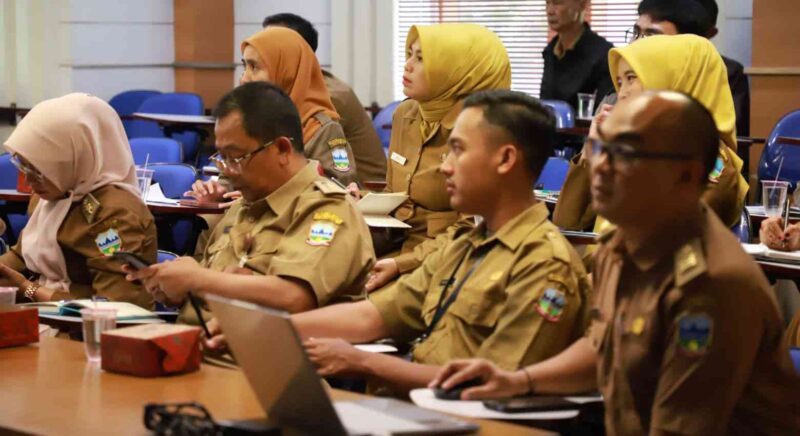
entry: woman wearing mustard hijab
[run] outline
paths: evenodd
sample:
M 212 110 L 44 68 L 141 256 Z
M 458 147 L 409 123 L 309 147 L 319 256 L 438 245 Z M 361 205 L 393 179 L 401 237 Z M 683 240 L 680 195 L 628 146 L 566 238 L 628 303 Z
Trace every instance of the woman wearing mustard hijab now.
M 293 138 L 303 141 L 306 157 L 319 161 L 327 176 L 335 178 L 345 185 L 357 180 L 354 157 L 350 146 L 338 121 L 340 117 L 334 108 L 325 84 L 320 66 L 312 49 L 298 33 L 288 28 L 276 27 L 269 27 L 242 41 L 241 48 L 245 70 L 240 80 L 241 83 L 256 81 L 266 81 L 274 83 L 286 92 L 298 108 L 303 128 L 303 138 Z
M 511 71 L 509 58 L 502 42 L 496 34 L 481 25 L 450 23 L 411 27 L 406 40 L 406 61 L 403 77 L 404 94 L 410 98 L 398 106 L 393 116 L 387 175 L 387 192 L 406 192 L 410 198 L 393 213 L 394 217 L 411 226 L 401 243 L 394 247 L 394 251 L 376 264 L 366 290 L 372 291 L 401 273 L 405 273 L 419 266 L 426 255 L 437 248 L 436 236 L 473 223 L 473 218 L 462 217 L 450 207 L 449 198 L 445 188 L 445 177 L 437 170 L 448 152 L 447 141 L 465 97 L 477 91 L 491 89 L 510 89 Z
M 609 53 L 609 65 L 619 99 L 631 97 L 647 89 L 676 91 L 684 93 L 696 99 L 712 113 L 720 135 L 719 156 L 715 168 L 709 176 L 709 183 L 703 199 L 728 226 L 733 226 L 739 220 L 749 186 L 741 174 L 742 161 L 736 154 L 735 112 L 725 66 L 717 50 L 707 39 L 687 34 L 671 36 L 654 36 L 639 40 L 626 47 L 612 49 Z M 595 227 L 596 214 L 591 207 L 589 169 L 584 152 L 573 160 L 554 213 L 554 223 L 560 227 L 579 230 Z M 593 122 L 592 133 L 611 111 L 610 106 L 602 108 Z

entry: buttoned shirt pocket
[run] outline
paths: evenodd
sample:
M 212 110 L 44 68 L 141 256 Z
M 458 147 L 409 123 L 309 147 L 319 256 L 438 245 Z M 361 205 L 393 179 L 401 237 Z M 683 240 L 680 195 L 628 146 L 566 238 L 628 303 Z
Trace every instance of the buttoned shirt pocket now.
M 252 245 L 247 253 L 244 253 L 244 248 L 241 249 L 242 253 L 239 256 L 245 255 L 247 257 L 246 266 L 257 273 L 265 274 L 270 264 L 272 258 L 278 250 L 279 245 L 282 239 L 283 235 L 273 231 L 262 231 L 254 234 Z
M 449 312 L 469 325 L 490 330 L 495 327 L 502 312 L 505 298 L 500 292 L 488 292 L 484 289 L 478 290 L 474 290 L 462 289 L 461 294 L 451 306 Z

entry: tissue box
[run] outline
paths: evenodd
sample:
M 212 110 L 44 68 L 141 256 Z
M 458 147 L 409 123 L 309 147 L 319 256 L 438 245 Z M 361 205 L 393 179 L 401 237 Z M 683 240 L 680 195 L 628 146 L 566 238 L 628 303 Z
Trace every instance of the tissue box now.
M 39 340 L 38 317 L 38 310 L 35 308 L 10 305 L 0 305 L 0 348 L 15 346 L 38 342 Z
M 101 364 L 103 370 L 143 377 L 153 377 L 191 372 L 199 368 L 201 358 L 200 341 L 201 329 L 194 326 L 166 324 L 145 324 L 137 326 L 105 331 L 101 337 Z

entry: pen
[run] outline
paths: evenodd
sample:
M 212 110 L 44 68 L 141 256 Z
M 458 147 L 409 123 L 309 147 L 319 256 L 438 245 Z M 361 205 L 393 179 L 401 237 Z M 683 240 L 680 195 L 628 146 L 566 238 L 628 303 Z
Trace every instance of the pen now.
M 190 292 L 187 295 L 190 302 L 194 310 L 205 333 L 206 337 L 210 339 L 212 336 L 202 315 L 201 309 L 196 297 Z
M 341 182 L 334 177 L 330 177 L 330 181 L 331 180 L 337 185 L 343 189 L 347 190 L 347 187 L 341 183 Z

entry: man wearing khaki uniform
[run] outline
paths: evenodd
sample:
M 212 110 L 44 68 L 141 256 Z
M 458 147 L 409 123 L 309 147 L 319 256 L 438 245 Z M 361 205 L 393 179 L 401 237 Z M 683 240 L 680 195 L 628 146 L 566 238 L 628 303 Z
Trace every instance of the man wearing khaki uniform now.
M 711 114 L 700 103 L 681 93 L 649 92 L 621 103 L 604 123 L 593 144 L 591 158 L 593 207 L 619 227 L 602 234 L 592 273 L 595 292 L 591 324 L 586 336 L 555 357 L 511 373 L 483 361 L 452 362 L 431 384 L 448 388 L 463 380 L 480 377 L 486 384 L 463 391 L 461 398 L 471 400 L 537 393 L 570 394 L 599 388 L 605 403 L 605 429 L 609 435 L 726 434 L 800 434 L 800 380 L 792 368 L 787 349 L 781 345 L 782 325 L 776 302 L 763 273 L 701 197 L 718 153 L 719 136 Z
M 296 109 L 285 94 L 272 84 L 256 82 L 235 89 L 223 98 L 217 108 L 216 145 L 219 152 L 213 159 L 244 197 L 233 205 L 214 229 L 200 264 L 189 258 L 152 266 L 133 274 L 133 278 L 144 279 L 150 292 L 174 303 L 181 303 L 189 290 L 200 296 L 209 292 L 294 312 L 306 310 L 359 296 L 374 260 L 369 232 L 362 216 L 344 190 L 317 174 L 316 163 L 307 161 L 300 148 L 289 139 L 299 134 L 300 124 Z
M 530 188 L 552 150 L 555 132 L 553 116 L 532 97 L 513 91 L 484 91 L 468 98 L 450 136 L 450 152 L 441 169 L 453 208 L 462 212 L 480 214 L 485 218 L 477 228 L 459 230 L 413 272 L 371 295 L 368 301 L 332 306 L 294 316 L 293 320 L 305 343 L 310 359 L 317 364 L 322 375 L 362 374 L 398 393 L 427 384 L 441 364 L 454 357 L 485 356 L 513 369 L 554 355 L 583 333 L 588 314 L 586 310 L 589 288 L 586 273 L 578 256 L 556 227 L 547 221 L 547 207 L 536 201 Z M 388 336 L 402 342 L 414 340 L 410 362 L 396 357 L 362 352 L 345 342 L 365 342 Z

